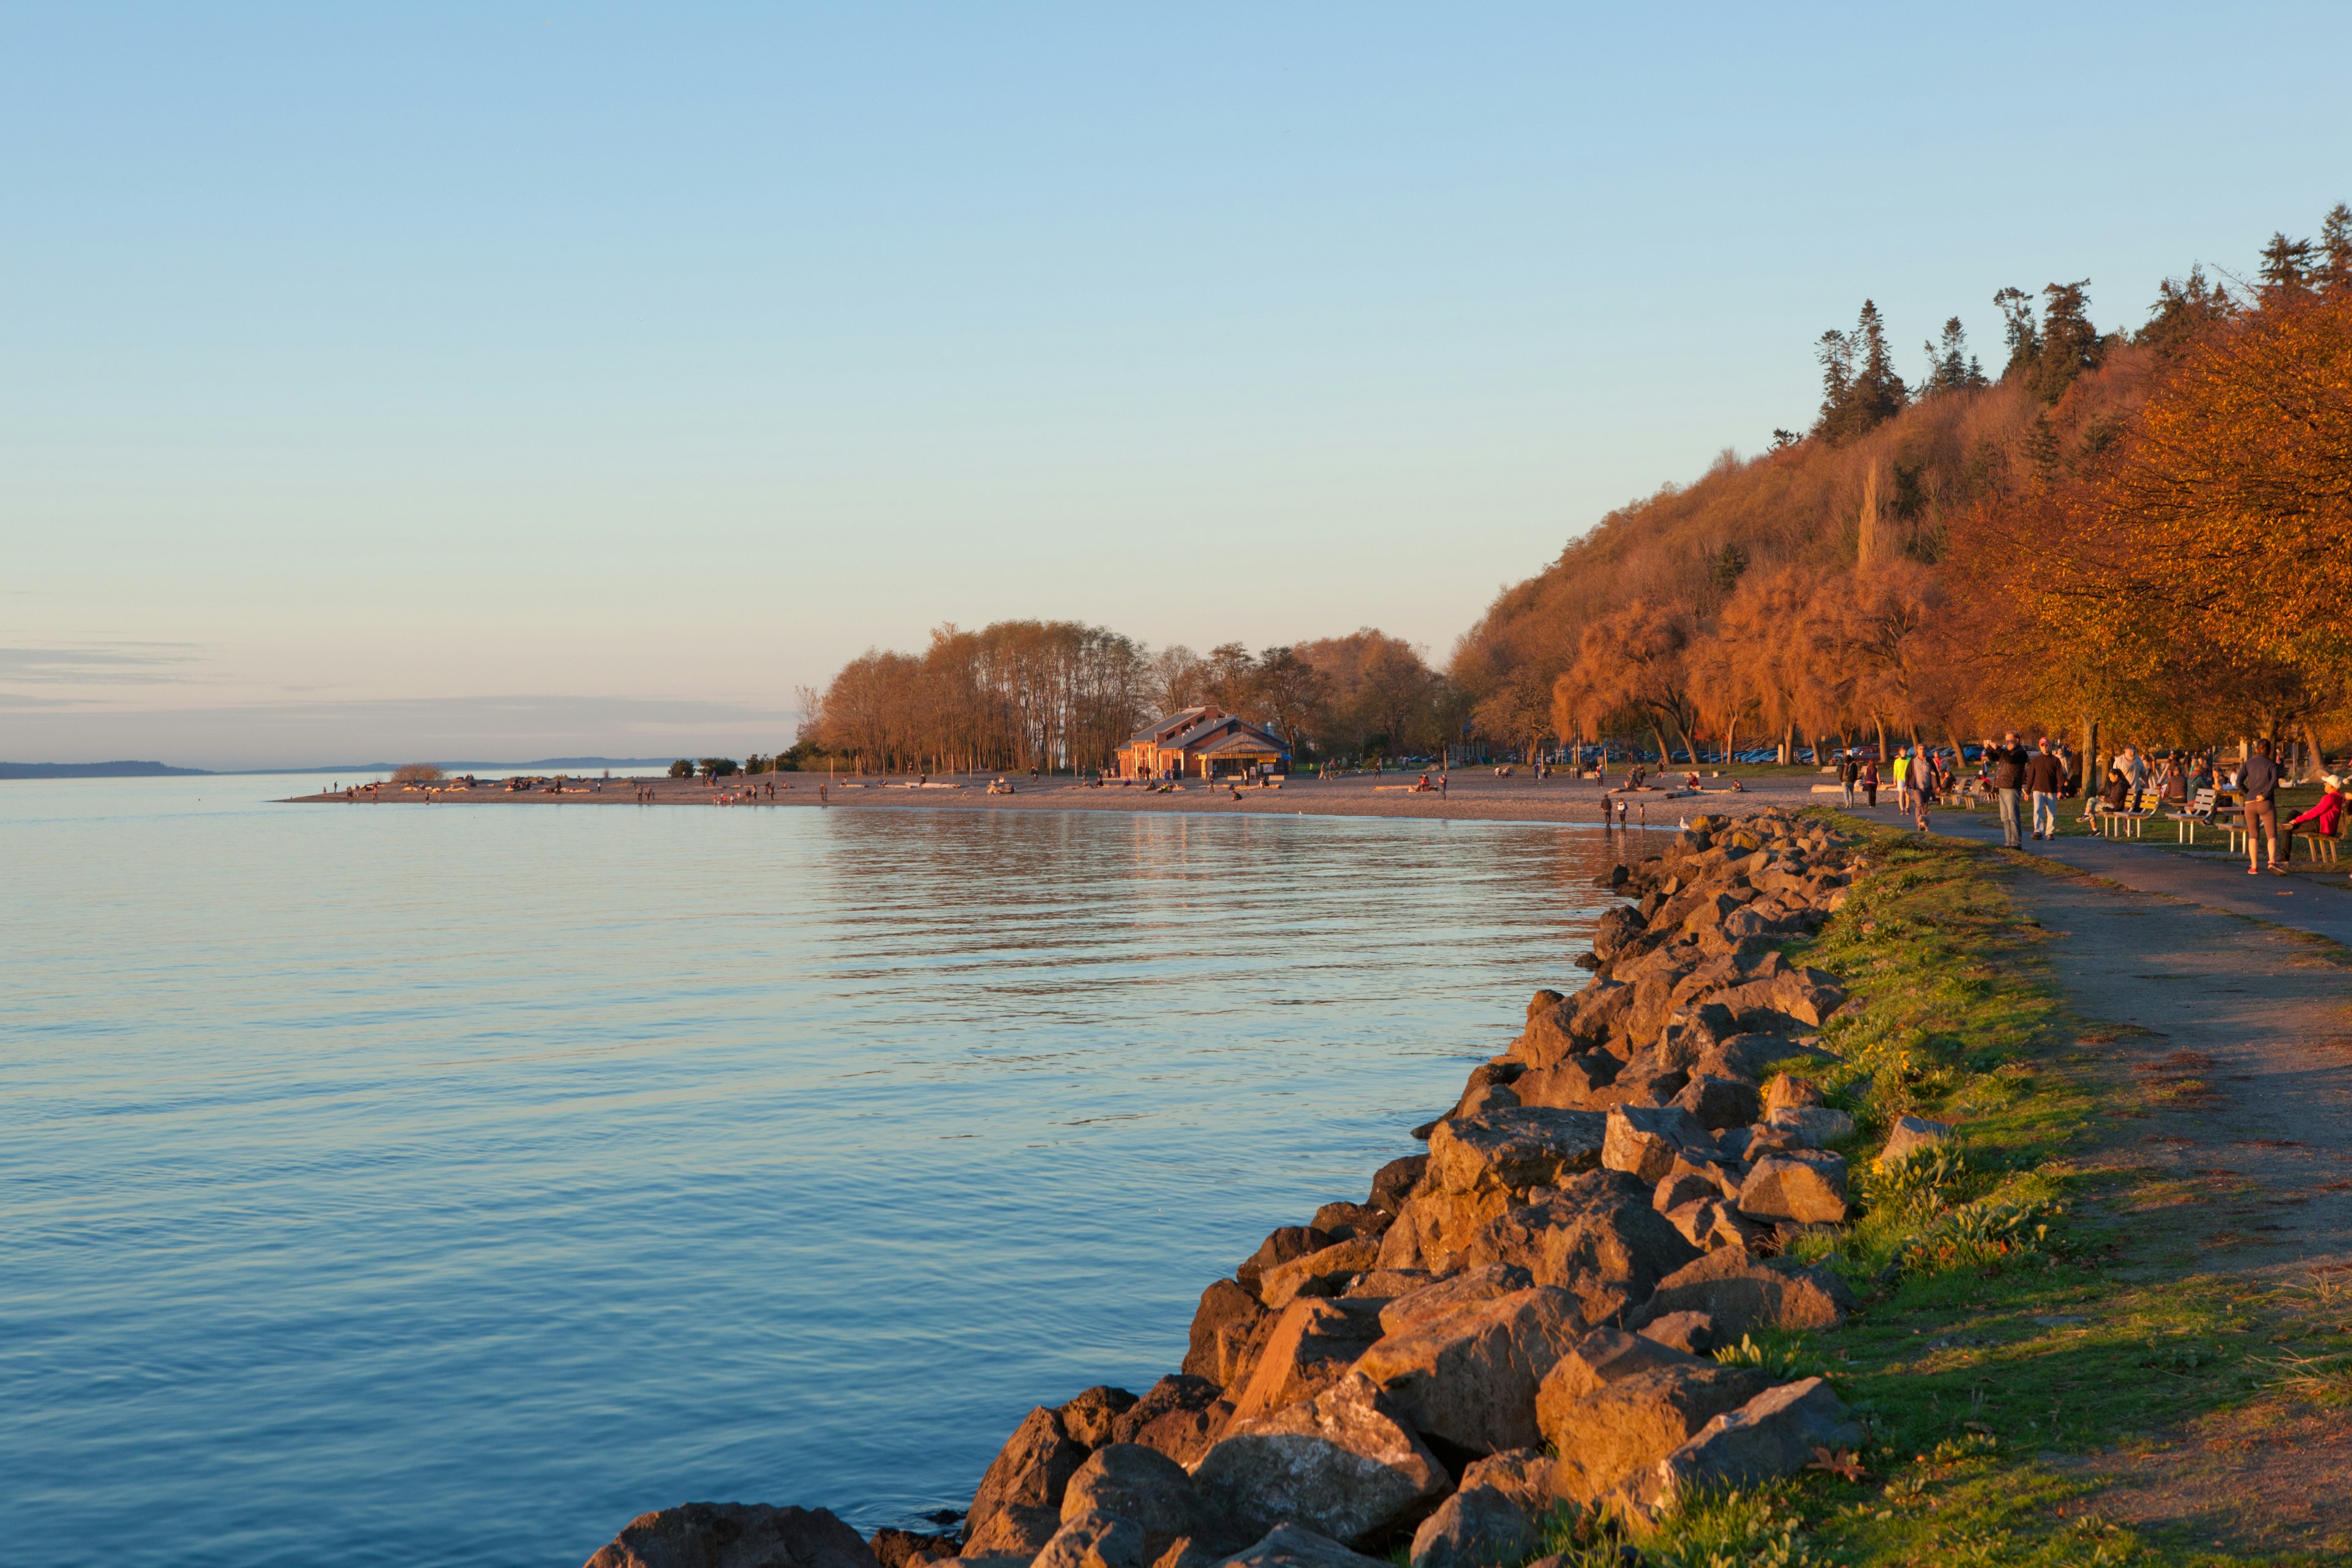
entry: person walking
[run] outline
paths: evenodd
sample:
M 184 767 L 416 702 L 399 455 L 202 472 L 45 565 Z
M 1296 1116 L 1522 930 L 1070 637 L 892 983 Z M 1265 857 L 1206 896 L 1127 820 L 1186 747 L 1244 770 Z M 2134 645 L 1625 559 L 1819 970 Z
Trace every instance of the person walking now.
M 2014 731 L 2005 732 L 2000 745 L 1987 744 L 1990 783 L 1996 795 L 2005 848 L 2021 849 L 2021 807 L 2028 757 Z
M 2146 762 L 2133 746 L 2126 746 L 2116 764 L 2126 778 L 2129 790 L 2126 809 L 2137 813 L 2141 807 L 2143 795 L 2148 786 L 2149 773 Z
M 1843 790 L 1843 805 L 1850 809 L 1854 802 L 1854 792 L 1859 774 L 1859 767 L 1852 751 L 1849 749 L 1841 753 L 1840 778 Z
M 2032 837 L 2036 840 L 2055 839 L 2057 820 L 2056 804 L 2063 781 L 2063 764 L 2053 752 L 2049 739 L 2044 736 L 2038 741 L 2038 750 L 2026 760 L 2023 771 L 2023 787 L 2031 798 Z
M 2278 857 L 2278 825 L 2275 799 L 2281 775 L 2273 756 L 2273 743 L 2266 738 L 2254 741 L 2253 754 L 2241 769 L 2238 786 L 2243 807 L 2243 820 L 2248 844 L 2250 876 L 2260 873 L 2259 853 L 2266 842 L 2270 871 L 2282 877 L 2288 874 Z
M 1877 795 L 1880 785 L 1880 779 L 1877 761 L 1874 757 L 1864 763 L 1861 781 L 1865 792 L 1867 806 L 1874 810 L 1877 805 Z
M 1899 748 L 1892 763 L 1893 780 L 1895 795 L 1895 804 L 1898 814 L 1907 815 L 1909 810 L 1911 785 L 1911 760 L 1907 751 Z

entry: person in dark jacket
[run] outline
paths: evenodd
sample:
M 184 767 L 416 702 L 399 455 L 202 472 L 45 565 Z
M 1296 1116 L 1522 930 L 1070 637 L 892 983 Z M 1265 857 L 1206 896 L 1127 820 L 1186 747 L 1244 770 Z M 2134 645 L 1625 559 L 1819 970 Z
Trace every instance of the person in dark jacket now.
M 1996 794 L 2005 847 L 2021 848 L 2021 806 L 2025 767 L 2029 759 L 2014 731 L 2006 732 L 1998 747 L 1989 741 L 1986 745 L 1990 784 Z
M 2063 783 L 2063 765 L 2053 752 L 2047 736 L 2038 741 L 2038 749 L 2028 757 L 2022 771 L 2022 786 L 2031 802 L 2032 828 L 2031 836 L 2035 840 L 2055 839 L 2057 824 L 2056 802 Z
M 2289 874 L 2278 858 L 2278 826 L 2275 799 L 2281 775 L 2272 755 L 2272 743 L 2267 738 L 2254 741 L 2253 754 L 2241 769 L 2238 787 L 2242 797 L 2250 862 L 2248 875 L 2257 875 L 2261 868 L 2259 855 L 2266 842 L 2270 870 L 2280 877 Z

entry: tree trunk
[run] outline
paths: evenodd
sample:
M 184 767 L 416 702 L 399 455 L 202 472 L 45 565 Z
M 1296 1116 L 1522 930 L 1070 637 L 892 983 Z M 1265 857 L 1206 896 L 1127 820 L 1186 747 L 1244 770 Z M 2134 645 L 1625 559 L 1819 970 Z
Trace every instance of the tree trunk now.
M 1886 727 L 1884 718 L 1874 715 L 1874 721 L 1875 729 L 1877 748 L 1877 760 L 1883 773 L 1890 766 L 1890 760 L 1887 750 Z
M 1658 746 L 1659 757 L 1658 768 L 1662 773 L 1670 764 L 1670 754 L 1663 731 L 1657 721 L 1654 720 L 1652 727 L 1654 739 Z
M 2305 738 L 2310 752 L 2311 764 L 2308 776 L 2315 781 L 2326 771 L 2326 756 L 2314 725 L 2306 723 L 2305 727 Z

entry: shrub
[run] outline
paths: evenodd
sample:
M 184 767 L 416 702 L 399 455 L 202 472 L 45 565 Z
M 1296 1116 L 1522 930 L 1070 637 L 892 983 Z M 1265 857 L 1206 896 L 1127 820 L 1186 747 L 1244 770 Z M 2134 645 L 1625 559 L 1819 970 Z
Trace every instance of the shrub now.
M 719 778 L 731 776 L 740 772 L 740 765 L 733 760 L 721 757 L 711 757 L 700 759 L 699 769 L 707 778 Z
M 691 778 L 696 771 L 695 763 L 689 760 L 681 758 L 673 762 L 667 770 L 669 778 Z
M 439 783 L 445 776 L 440 767 L 425 763 L 403 764 L 394 770 L 392 776 L 393 782 L 402 784 Z

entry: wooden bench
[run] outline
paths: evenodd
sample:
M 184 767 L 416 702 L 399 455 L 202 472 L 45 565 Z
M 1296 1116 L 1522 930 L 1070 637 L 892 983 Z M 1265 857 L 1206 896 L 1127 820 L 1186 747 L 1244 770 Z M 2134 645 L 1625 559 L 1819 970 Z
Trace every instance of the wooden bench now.
M 2145 804 L 2137 810 L 2126 807 L 2113 807 L 2103 805 L 2094 807 L 2091 813 L 2095 825 L 2104 837 L 2139 838 L 2141 825 L 2157 815 L 2158 807 L 2154 799 L 2143 796 Z

